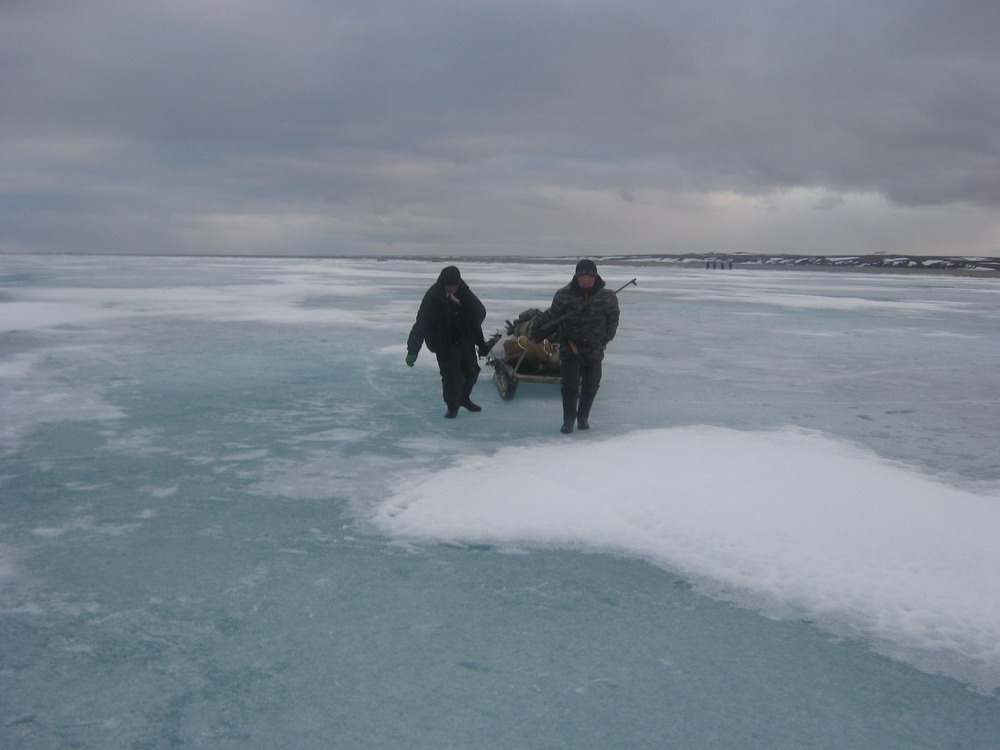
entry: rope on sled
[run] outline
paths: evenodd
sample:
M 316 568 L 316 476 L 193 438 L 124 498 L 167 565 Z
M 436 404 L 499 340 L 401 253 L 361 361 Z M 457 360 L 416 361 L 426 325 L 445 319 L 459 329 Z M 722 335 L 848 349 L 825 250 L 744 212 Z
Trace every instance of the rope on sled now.
M 551 342 L 547 339 L 537 343 L 533 342 L 525 335 L 520 335 L 516 340 L 517 345 L 523 350 L 527 351 L 531 347 L 539 347 L 543 353 L 545 358 L 551 357 L 553 350 Z

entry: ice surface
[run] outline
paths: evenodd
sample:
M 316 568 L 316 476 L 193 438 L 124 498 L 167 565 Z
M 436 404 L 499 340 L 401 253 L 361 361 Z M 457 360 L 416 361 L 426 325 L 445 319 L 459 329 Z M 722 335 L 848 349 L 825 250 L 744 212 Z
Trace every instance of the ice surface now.
M 492 455 L 469 457 L 425 477 L 410 476 L 394 497 L 378 509 L 377 522 L 389 532 L 410 537 L 497 544 L 541 544 L 614 552 L 642 558 L 709 582 L 709 588 L 782 615 L 793 614 L 902 645 L 963 656 L 996 670 L 1000 665 L 1000 596 L 991 595 L 1000 570 L 996 532 L 1000 527 L 1000 495 L 966 492 L 813 432 L 792 428 L 774 432 L 744 432 L 703 426 L 636 431 L 625 436 L 583 443 L 502 448 Z M 509 481 L 512 466 L 517 467 L 514 485 Z
M 1000 522 L 1000 366 L 1000 288 L 996 280 L 921 275 L 603 267 L 614 287 L 637 275 L 640 285 L 622 293 L 623 323 L 609 354 L 590 432 L 561 436 L 557 387 L 522 383 L 514 400 L 503 403 L 485 376 L 474 394 L 485 411 L 444 420 L 434 359 L 424 351 L 412 371 L 403 364 L 404 341 L 420 298 L 441 264 L 407 261 L 33 257 L 0 257 L 0 747 L 397 748 L 489 747 L 894 748 L 994 747 L 1000 732 L 1000 594 L 995 540 Z M 489 331 L 529 306 L 545 306 L 570 265 L 474 263 L 462 272 L 489 308 Z

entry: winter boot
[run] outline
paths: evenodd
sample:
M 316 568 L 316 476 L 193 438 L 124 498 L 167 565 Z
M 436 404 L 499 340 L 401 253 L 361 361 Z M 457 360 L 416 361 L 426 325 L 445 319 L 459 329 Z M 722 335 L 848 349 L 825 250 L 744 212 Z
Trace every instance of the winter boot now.
M 471 412 L 480 412 L 482 408 L 470 400 L 471 392 L 476 383 L 477 377 L 475 376 L 467 377 L 467 380 L 459 405 Z
M 581 395 L 576 415 L 578 428 L 582 430 L 590 429 L 589 420 L 589 414 L 596 394 L 592 393 L 585 393 Z
M 575 419 L 577 412 L 577 396 L 573 394 L 562 393 L 563 405 L 563 423 L 560 432 L 564 434 L 569 434 L 573 432 Z

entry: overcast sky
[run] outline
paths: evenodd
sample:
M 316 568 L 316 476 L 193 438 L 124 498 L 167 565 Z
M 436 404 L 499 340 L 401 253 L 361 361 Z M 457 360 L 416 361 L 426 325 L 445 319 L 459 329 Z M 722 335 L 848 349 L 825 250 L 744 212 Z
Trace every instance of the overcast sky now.
M 37 252 L 316 254 L 502 254 L 591 255 L 694 252 L 1000 254 L 1000 0 L 350 0 L 3 0 L 0 4 L 0 252 Z

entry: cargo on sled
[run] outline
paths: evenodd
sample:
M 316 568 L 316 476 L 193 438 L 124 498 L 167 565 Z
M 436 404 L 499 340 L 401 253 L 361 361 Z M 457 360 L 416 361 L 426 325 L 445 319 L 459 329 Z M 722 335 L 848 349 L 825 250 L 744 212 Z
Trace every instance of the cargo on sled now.
M 502 398 L 508 401 L 514 397 L 519 382 L 561 384 L 558 323 L 577 313 L 590 302 L 590 297 L 544 325 L 542 330 L 547 332 L 544 341 L 535 342 L 528 336 L 533 320 L 543 312 L 535 307 L 522 312 L 515 321 L 506 321 L 505 327 L 497 331 L 484 345 L 480 355 L 486 352 L 486 364 L 494 368 L 494 382 Z M 612 292 L 616 295 L 629 286 L 637 286 L 637 279 L 633 279 Z
M 533 342 L 528 335 L 532 320 L 543 311 L 534 308 L 523 311 L 515 321 L 506 321 L 505 327 L 497 331 L 486 343 L 486 364 L 494 369 L 493 380 L 501 397 L 507 401 L 515 397 L 518 382 L 560 384 L 559 334 L 553 331 L 543 342 Z

